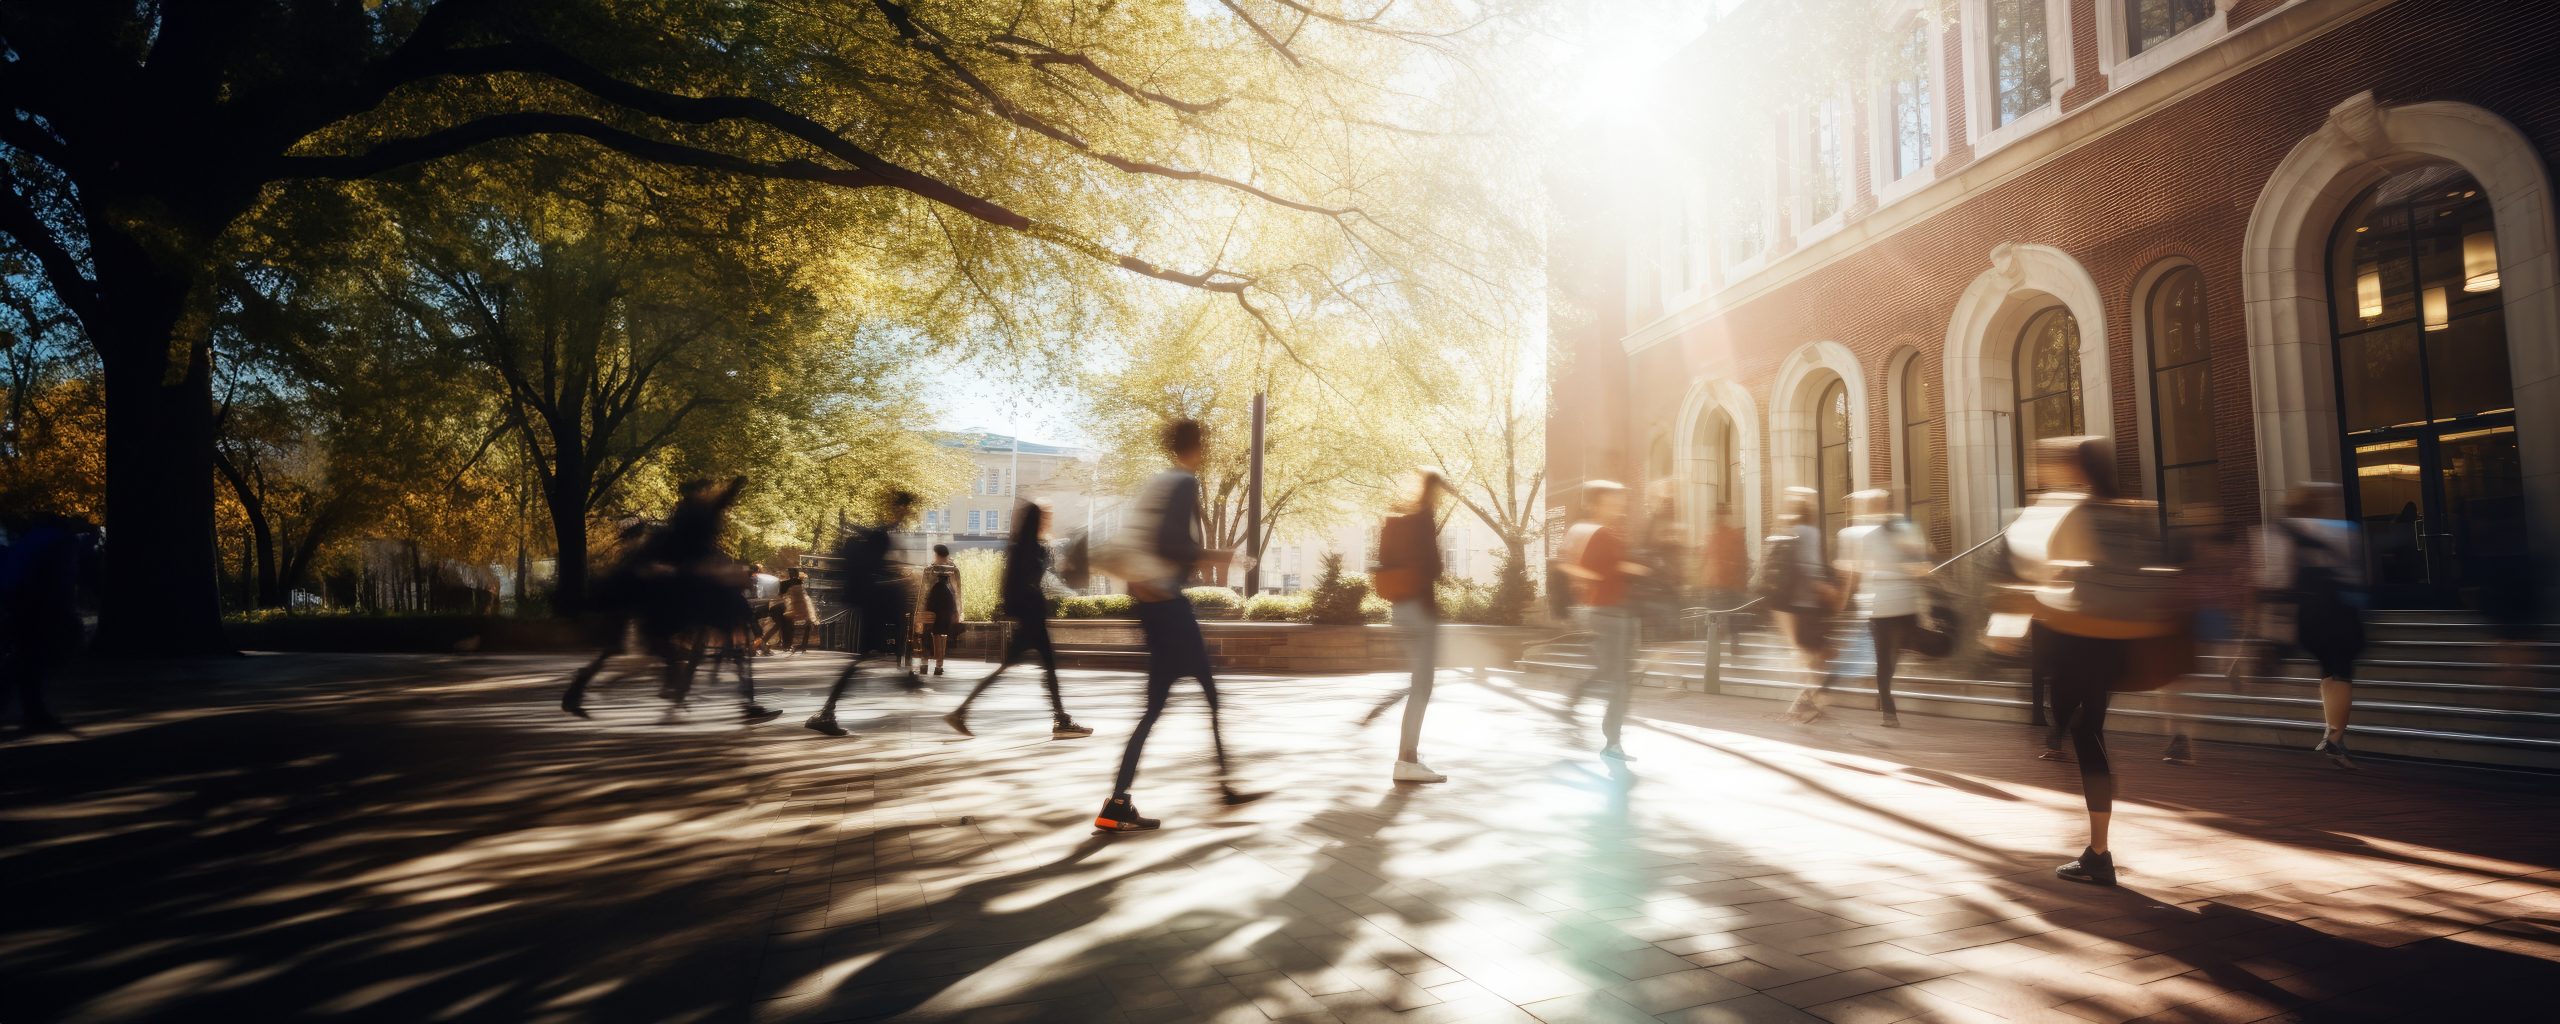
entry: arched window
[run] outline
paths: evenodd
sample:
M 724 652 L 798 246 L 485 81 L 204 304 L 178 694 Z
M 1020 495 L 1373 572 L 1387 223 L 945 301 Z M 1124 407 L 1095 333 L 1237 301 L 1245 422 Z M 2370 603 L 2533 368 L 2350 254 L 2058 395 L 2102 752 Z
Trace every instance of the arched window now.
M 2069 310 L 2058 306 L 2034 314 L 2023 331 L 2015 353 L 2016 433 L 2021 503 L 2031 503 L 2040 494 L 2052 488 L 2039 481 L 2030 455 L 2038 439 L 2085 434 L 2077 325 Z
M 1921 359 L 1917 355 L 1905 361 L 1900 383 L 1902 399 L 1901 448 L 1903 455 L 1903 478 L 1901 482 L 1908 516 L 1931 541 L 1933 548 L 1944 513 L 1944 464 L 1935 448 L 1933 428 L 1941 412 L 1940 396 L 1925 374 Z
M 1888 94 L 1890 128 L 1890 179 L 1899 181 L 1926 168 L 1932 156 L 1932 120 L 1934 103 L 1930 37 L 1931 23 L 1927 17 L 1914 17 L 1898 48 Z
M 1852 486 L 1849 401 L 1844 382 L 1836 378 L 1823 390 L 1815 408 L 1817 442 L 1819 506 L 1826 548 L 1840 529 L 1848 525 L 1849 517 L 1847 498 Z
M 2211 361 L 2208 347 L 2203 275 L 2190 265 L 2170 271 L 2155 284 L 2147 300 L 2147 342 L 2150 361 L 2153 441 L 2157 467 L 2154 492 L 2160 503 L 2164 524 L 2172 528 L 2207 523 L 2219 515 L 2218 462 L 2210 391 Z

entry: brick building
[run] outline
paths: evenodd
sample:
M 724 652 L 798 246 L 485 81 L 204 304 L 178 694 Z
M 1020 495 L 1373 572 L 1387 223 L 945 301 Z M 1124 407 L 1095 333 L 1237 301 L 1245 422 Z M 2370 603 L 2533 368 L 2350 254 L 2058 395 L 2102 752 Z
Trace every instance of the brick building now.
M 1689 530 L 1724 503 L 1752 537 L 1765 533 L 1783 487 L 1815 487 L 1836 526 L 1847 491 L 1889 486 L 1946 556 L 1987 538 L 2037 489 L 2020 456 L 2036 436 L 2110 434 L 2127 489 L 2161 501 L 2170 527 L 2258 518 L 2298 482 L 2346 482 L 2352 513 L 2366 523 L 2381 598 L 2402 607 L 2451 607 L 2497 566 L 2560 555 L 2560 320 L 2549 168 L 2560 131 L 2560 6 L 2423 0 L 1907 0 L 1874 5 L 1879 30 L 1908 61 L 1771 106 L 1768 143 L 1739 170 L 1717 145 L 1666 128 L 1642 185 L 1559 188 L 1551 274 L 1567 368 L 1558 375 L 1548 443 L 1558 503 L 1573 505 L 1578 480 L 1634 480 L 1675 498 Z M 1663 75 L 1750 73 L 1753 20 L 1803 8 L 1745 2 L 1672 60 Z

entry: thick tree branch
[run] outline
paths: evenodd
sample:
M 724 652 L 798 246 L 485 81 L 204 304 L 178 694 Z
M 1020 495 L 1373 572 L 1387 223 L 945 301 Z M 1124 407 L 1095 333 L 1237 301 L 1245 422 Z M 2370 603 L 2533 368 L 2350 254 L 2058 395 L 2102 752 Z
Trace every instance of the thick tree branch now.
M 37 260 L 59 301 L 79 319 L 93 340 L 107 337 L 106 325 L 99 320 L 101 312 L 95 284 L 83 273 L 81 267 L 37 215 L 31 199 L 22 191 L 17 176 L 0 168 L 0 178 L 8 187 L 0 192 L 0 233 L 5 233 Z

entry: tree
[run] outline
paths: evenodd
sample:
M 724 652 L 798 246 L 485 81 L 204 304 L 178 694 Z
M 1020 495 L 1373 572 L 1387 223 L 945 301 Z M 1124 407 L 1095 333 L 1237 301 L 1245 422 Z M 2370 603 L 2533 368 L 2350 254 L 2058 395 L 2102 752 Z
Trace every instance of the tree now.
M 1406 16 L 1319 0 L 1222 0 L 1219 6 L 1085 2 L 1032 5 L 974 0 L 767 5 L 556 0 L 99 0 L 0 7 L 0 98 L 0 230 L 31 260 L 100 355 L 106 404 L 107 587 L 100 646 L 126 652 L 219 650 L 212 525 L 214 417 L 211 329 L 222 255 L 280 182 L 377 177 L 516 137 L 567 139 L 641 160 L 735 177 L 804 182 L 866 195 L 876 217 L 850 229 L 891 249 L 936 238 L 987 316 L 1017 318 L 995 289 L 1058 279 L 1069 261 L 1253 301 L 1307 286 L 1282 272 L 1301 263 L 1340 281 L 1431 235 L 1429 224 L 1363 201 L 1363 142 L 1411 132 L 1379 103 L 1406 80 L 1377 58 L 1381 45 L 1441 53 L 1473 8 L 1449 2 Z M 1327 249 L 1253 269 L 1228 265 L 1214 233 L 1189 230 L 1203 215 L 1251 207 L 1270 220 L 1320 223 Z

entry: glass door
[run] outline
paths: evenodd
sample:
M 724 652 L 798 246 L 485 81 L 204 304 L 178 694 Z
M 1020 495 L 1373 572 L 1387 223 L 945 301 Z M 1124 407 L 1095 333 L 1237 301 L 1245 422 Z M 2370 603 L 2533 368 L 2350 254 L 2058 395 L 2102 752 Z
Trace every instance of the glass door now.
M 2522 482 L 2502 300 L 2489 203 L 2474 181 L 2457 168 L 2433 165 L 2402 173 L 2375 186 L 2341 223 L 2330 263 L 2339 423 L 2353 481 L 2347 489 L 2350 517 L 2362 524 L 2377 603 L 2402 607 L 2451 607 L 2461 603 L 2465 581 L 2482 579 L 2491 562 L 2523 554 Z

